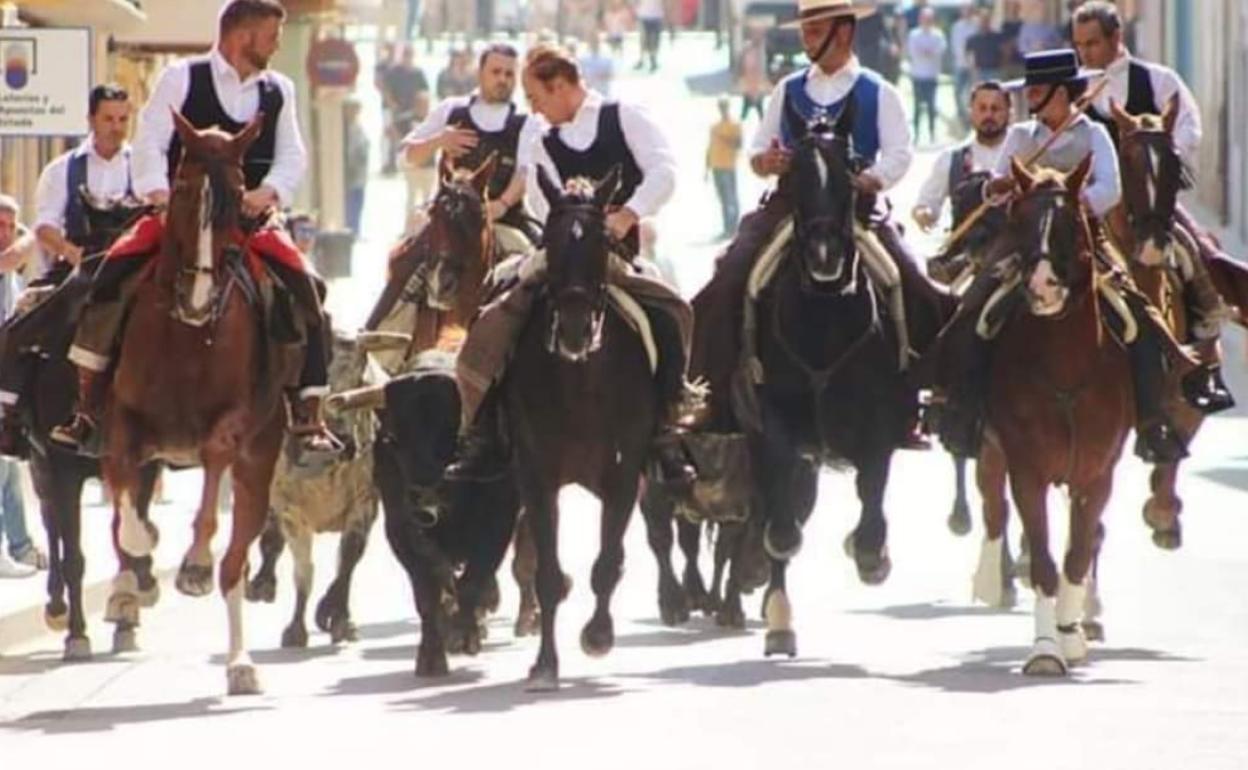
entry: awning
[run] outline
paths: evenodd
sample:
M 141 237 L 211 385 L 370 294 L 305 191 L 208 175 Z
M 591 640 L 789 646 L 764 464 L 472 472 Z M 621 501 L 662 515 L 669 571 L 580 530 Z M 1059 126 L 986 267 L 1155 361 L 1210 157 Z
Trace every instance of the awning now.
M 113 32 L 139 26 L 147 17 L 136 3 L 129 0 L 91 0 L 87 2 L 80 0 L 21 0 L 19 13 L 23 18 L 43 25 L 61 27 L 90 27 L 99 31 Z

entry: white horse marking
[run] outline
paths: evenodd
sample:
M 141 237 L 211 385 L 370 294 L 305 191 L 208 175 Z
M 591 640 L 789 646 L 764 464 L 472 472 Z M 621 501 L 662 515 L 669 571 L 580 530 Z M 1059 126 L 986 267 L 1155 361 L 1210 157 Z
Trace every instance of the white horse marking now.
M 213 283 L 210 271 L 213 266 L 212 229 L 213 192 L 209 179 L 205 177 L 202 188 L 196 263 L 198 269 L 194 279 L 191 297 L 191 311 L 198 313 L 204 310 L 211 298 Z
M 119 543 L 123 551 L 133 557 L 144 557 L 150 555 L 155 546 L 150 532 L 143 522 L 139 519 L 137 510 L 132 501 L 129 492 L 121 491 L 117 504 L 120 517 L 120 524 L 118 534 Z

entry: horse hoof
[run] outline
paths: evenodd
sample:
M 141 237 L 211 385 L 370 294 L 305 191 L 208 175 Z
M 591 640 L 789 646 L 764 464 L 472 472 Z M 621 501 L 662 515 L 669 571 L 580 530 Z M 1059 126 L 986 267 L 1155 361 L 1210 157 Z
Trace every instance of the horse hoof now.
M 1068 673 L 1068 668 L 1066 663 L 1059 655 L 1048 653 L 1036 653 L 1031 656 L 1023 667 L 1023 675 L 1042 677 L 1065 677 Z
M 330 628 L 331 642 L 335 644 L 349 643 L 358 641 L 358 632 L 356 627 L 349 619 L 339 618 L 332 623 Z
M 249 664 L 227 667 L 227 681 L 228 687 L 227 691 L 229 696 L 257 695 L 263 693 L 256 668 Z
M 44 617 L 45 625 L 49 630 L 58 632 L 68 630 L 68 609 L 62 609 L 59 613 L 45 607 Z
M 114 593 L 107 600 L 104 618 L 106 622 L 117 624 L 137 625 L 139 621 L 140 605 L 138 597 L 131 593 Z
M 418 678 L 439 678 L 449 676 L 449 666 L 447 658 L 445 654 L 435 655 L 418 656 L 415 673 Z
M 525 688 L 526 692 L 541 693 L 557 692 L 559 689 L 559 678 L 556 670 L 552 669 L 540 668 L 535 666 L 530 672 Z
M 767 553 L 771 558 L 782 561 L 788 561 L 795 557 L 800 550 L 802 543 L 802 535 L 800 527 L 792 525 L 777 533 L 769 521 L 764 530 L 764 547 Z
M 886 547 L 881 549 L 878 553 L 869 555 L 855 554 L 855 560 L 860 580 L 863 584 L 874 586 L 884 584 L 891 572 L 891 561 Z
M 281 647 L 285 649 L 299 649 L 308 647 L 308 633 L 305 626 L 299 625 L 292 625 L 284 629 L 281 639 Z
M 670 627 L 682 625 L 690 620 L 691 612 L 689 599 L 682 588 L 677 585 L 660 586 L 658 601 L 661 619 L 664 625 Z
M 739 605 L 737 606 L 724 606 L 715 613 L 715 622 L 719 627 L 737 630 L 743 630 L 746 625 L 744 611 Z
M 583 629 L 580 640 L 583 652 L 590 657 L 603 657 L 611 651 L 614 645 L 614 637 L 612 624 L 609 618 L 606 622 L 597 624 L 591 620 Z
M 1177 528 L 1169 530 L 1158 530 L 1153 532 L 1152 539 L 1155 545 L 1162 550 L 1173 551 L 1180 549 L 1182 545 L 1182 538 L 1181 529 Z
M 953 534 L 960 537 L 968 535 L 972 530 L 972 522 L 969 510 L 969 506 L 960 501 L 955 503 L 952 511 L 947 520 L 948 527 Z
M 179 570 L 175 584 L 178 591 L 192 597 L 204 597 L 213 592 L 213 569 L 211 565 L 205 566 L 197 565 L 184 561 Z
M 1063 658 L 1069 667 L 1077 666 L 1085 662 L 1088 656 L 1087 640 L 1078 629 L 1072 633 L 1060 633 L 1060 645 Z
M 247 584 L 246 593 L 246 598 L 249 602 L 256 603 L 274 603 L 276 591 L 276 577 L 258 576 Z
M 1090 642 L 1105 642 L 1105 635 L 1103 625 L 1100 621 L 1094 620 L 1086 620 L 1081 623 L 1086 640 Z
M 122 654 L 131 653 L 139 651 L 139 647 L 137 641 L 137 632 L 132 628 L 118 628 L 114 631 L 112 652 L 115 654 Z
M 158 583 L 153 582 L 151 588 L 144 590 L 139 590 L 135 595 L 141 608 L 149 608 L 153 607 L 158 603 L 161 596 L 161 590 Z
M 792 659 L 797 655 L 796 634 L 791 630 L 775 630 L 766 632 L 765 641 L 765 657 L 771 657 L 775 655 L 784 655 Z
M 66 639 L 63 657 L 63 662 L 83 662 L 91 660 L 92 656 L 91 644 L 89 638 L 85 637 L 71 637 Z
M 513 629 L 513 635 L 517 638 L 522 638 L 536 635 L 539 627 L 539 621 L 536 613 L 522 612 L 516 619 Z

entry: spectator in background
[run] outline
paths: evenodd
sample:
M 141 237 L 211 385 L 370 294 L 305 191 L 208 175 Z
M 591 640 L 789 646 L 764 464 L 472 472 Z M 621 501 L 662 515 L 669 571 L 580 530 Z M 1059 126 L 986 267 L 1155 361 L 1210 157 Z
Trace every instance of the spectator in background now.
M 1008 46 L 1004 35 L 992 25 L 992 11 L 985 8 L 978 12 L 979 31 L 967 40 L 968 62 L 971 68 L 971 75 L 974 82 L 1000 81 L 1008 52 Z
M 1006 50 L 1003 65 L 1003 74 L 1012 77 L 1022 72 L 1023 66 L 1023 59 L 1019 49 L 1019 34 L 1022 27 L 1020 0 L 1006 0 L 1004 18 L 1000 30 L 1005 40 Z
M 914 93 L 914 136 L 917 144 L 920 136 L 921 116 L 926 109 L 928 120 L 930 142 L 935 143 L 936 111 L 936 98 L 939 80 L 947 44 L 944 34 L 935 24 L 935 11 L 930 8 L 922 8 L 919 14 L 919 26 L 909 32 L 907 43 L 907 53 L 910 64 L 910 72 Z
M 407 191 L 406 209 L 408 213 L 405 225 L 405 233 L 410 235 L 418 230 L 422 225 L 423 207 L 431 201 L 435 193 L 438 179 L 436 154 L 432 154 L 426 160 L 413 164 L 404 159 L 403 165 Z M 419 107 L 423 114 L 429 116 L 431 109 L 431 95 L 426 91 L 419 99 Z
M 583 77 L 591 88 L 608 97 L 611 95 L 611 88 L 615 72 L 615 63 L 613 59 L 602 52 L 601 33 L 592 31 L 587 37 L 585 52 L 578 57 L 578 63 Z
M 972 80 L 971 68 L 967 51 L 967 41 L 980 30 L 974 3 L 968 2 L 961 9 L 959 18 L 953 25 L 950 34 L 950 46 L 952 51 L 955 80 L 955 98 L 958 117 L 965 129 L 970 127 L 969 114 L 968 93 Z
M 641 55 L 634 69 L 640 70 L 647 65 L 645 60 L 649 59 L 649 72 L 655 72 L 658 68 L 658 53 L 665 16 L 665 9 L 663 0 L 639 0 L 636 7 L 636 16 L 642 28 Z
M 449 97 L 469 95 L 477 86 L 477 78 L 473 65 L 471 52 L 467 49 L 453 49 L 450 54 L 448 65 L 438 76 L 436 86 L 436 92 L 439 100 L 443 100 Z
M 740 61 L 739 89 L 742 97 L 742 106 L 740 119 L 743 123 L 752 111 L 757 111 L 760 121 L 764 114 L 764 99 L 771 92 L 772 84 L 768 78 L 761 44 L 756 41 L 750 41 L 743 49 Z
M 1018 34 L 1017 45 L 1019 54 L 1024 57 L 1031 54 L 1056 48 L 1061 45 L 1061 32 L 1056 25 L 1043 21 L 1026 21 L 1021 24 Z
M 910 32 L 917 29 L 921 26 L 921 18 L 924 11 L 929 9 L 927 0 L 914 0 L 911 4 L 901 15 L 904 25 L 902 28 L 902 35 L 908 37 Z
M 393 174 L 396 170 L 397 143 L 391 135 L 392 115 L 387 87 L 388 73 L 394 62 L 394 45 L 386 40 L 378 44 L 373 81 L 374 87 L 381 96 L 382 106 L 382 143 L 384 159 L 382 169 L 382 174 Z
M 414 51 L 411 45 L 403 44 L 400 49 L 399 61 L 389 68 L 385 77 L 385 88 L 386 104 L 390 113 L 388 140 L 396 150 L 402 139 L 418 121 L 423 120 L 424 116 L 417 109 L 418 94 L 429 92 L 429 86 L 425 75 L 414 63 Z M 393 170 L 393 160 L 388 169 Z
M 603 12 L 603 28 L 608 46 L 613 56 L 618 57 L 623 54 L 624 35 L 631 29 L 634 20 L 632 9 L 626 0 L 609 0 Z
M 901 29 L 904 25 L 904 20 L 890 11 L 881 12 L 882 20 L 882 33 L 879 41 L 880 49 L 880 64 L 879 73 L 890 83 L 895 85 L 900 80 L 902 52 Z
M 344 179 L 347 226 L 357 238 L 360 233 L 360 225 L 369 173 L 370 142 L 359 120 L 361 105 L 357 99 L 349 98 L 344 102 L 345 142 L 345 157 Z
M 720 120 L 711 128 L 706 160 L 707 174 L 713 178 L 720 204 L 723 228 L 721 238 L 730 239 L 735 233 L 739 217 L 738 189 L 736 171 L 742 145 L 742 126 L 730 116 L 730 99 L 723 95 L 718 101 Z
M 421 17 L 421 0 L 406 0 L 406 14 L 404 32 L 404 41 L 410 44 L 415 42 L 416 37 L 419 30 Z

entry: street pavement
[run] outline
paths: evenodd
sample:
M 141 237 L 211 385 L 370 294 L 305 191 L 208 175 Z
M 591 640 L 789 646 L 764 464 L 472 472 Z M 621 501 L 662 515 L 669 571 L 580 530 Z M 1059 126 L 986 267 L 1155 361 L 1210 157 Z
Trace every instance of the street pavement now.
M 510 634 L 518 597 L 503 566 L 503 606 L 480 658 L 453 658 L 450 678 L 424 681 L 412 676 L 418 628 L 407 583 L 377 527 L 351 592 L 361 641 L 336 647 L 316 631 L 307 650 L 281 651 L 278 642 L 293 603 L 288 557 L 282 561 L 277 603 L 247 608 L 248 637 L 267 694 L 233 699 L 224 697 L 225 611 L 220 597 L 193 599 L 177 594 L 167 576 L 159 606 L 144 613 L 139 653 L 109 655 L 110 630 L 97 611 L 89 621 L 97 659 L 86 664 L 62 664 L 60 635 L 26 630 L 42 589 L 33 581 L 10 583 L 0 598 L 0 755 L 6 769 L 50 759 L 57 768 L 78 759 L 186 766 L 367 762 L 371 764 L 635 768 L 751 767 L 1176 768 L 1243 770 L 1248 765 L 1248 470 L 1243 412 L 1207 423 L 1183 475 L 1185 541 L 1177 553 L 1156 550 L 1140 517 L 1148 470 L 1130 456 L 1117 474 L 1101 568 L 1107 639 L 1067 681 L 1035 680 L 1018 672 L 1033 635 L 1028 591 L 1013 611 L 989 610 L 970 602 L 970 580 L 983 527 L 960 539 L 945 529 L 953 491 L 950 461 L 940 452 L 897 454 L 887 497 L 893 574 L 883 587 L 863 587 L 839 543 L 857 518 L 851 475 L 825 472 L 804 548 L 789 573 L 799 651 L 796 660 L 763 659 L 757 594 L 746 599 L 751 625 L 742 633 L 722 631 L 706 618 L 672 630 L 658 621 L 655 569 L 638 516 L 628 532 L 625 576 L 613 601 L 618 647 L 603 659 L 585 657 L 576 640 L 593 607 L 588 572 L 597 549 L 597 506 L 582 489 L 564 490 L 560 554 L 576 585 L 558 614 L 563 690 L 553 695 L 526 694 L 522 684 L 538 643 Z M 691 94 L 681 76 L 713 72 L 720 62 L 706 41 L 692 41 L 655 77 L 621 77 L 617 94 L 646 100 L 671 130 L 683 168 L 677 198 L 659 220 L 660 253 L 675 265 L 682 289 L 690 295 L 710 274 L 719 219 L 712 186 L 701 177 L 706 132 L 715 113 L 711 96 Z M 331 288 L 331 305 L 341 326 L 358 325 L 379 289 L 386 250 L 397 232 L 401 181 L 379 177 L 369 188 L 364 240 L 356 248 L 353 277 Z M 199 475 L 189 471 L 168 477 L 169 502 L 154 513 L 163 531 L 157 560 L 167 573 L 187 547 Z M 89 574 L 97 581 L 109 575 L 106 509 L 88 508 Z M 316 597 L 332 579 L 337 538 L 317 542 Z M 906 213 L 934 153 L 926 150 L 893 201 Z M 1245 399 L 1243 339 L 1232 337 L 1228 367 Z M 1063 543 L 1065 500 L 1053 493 L 1054 544 Z M 762 185 L 743 176 L 742 199 L 748 209 Z M 931 253 L 933 238 L 913 240 L 919 253 Z M 14 585 L 28 590 L 26 605 L 14 598 Z M 361 92 L 371 114 L 376 100 Z

